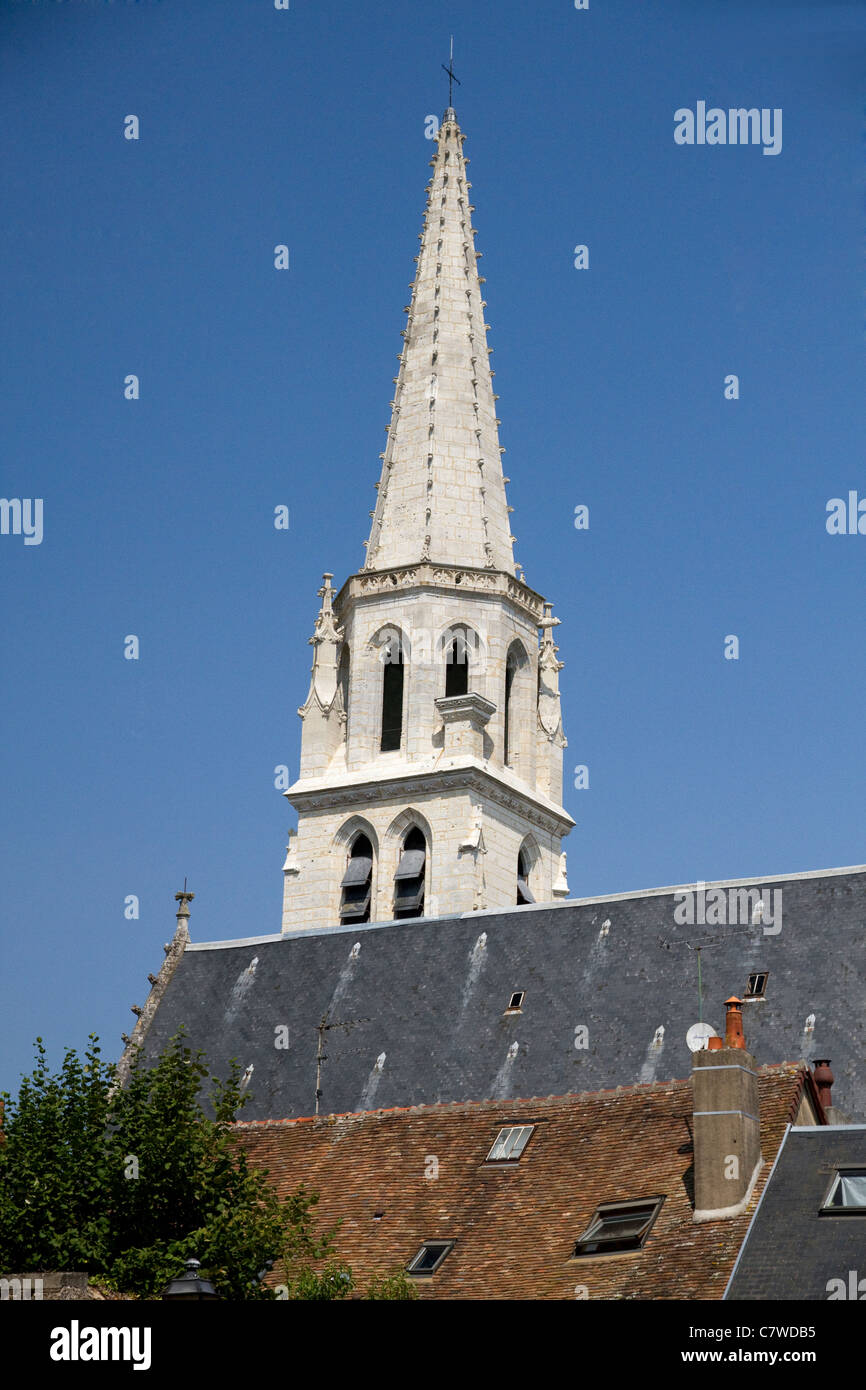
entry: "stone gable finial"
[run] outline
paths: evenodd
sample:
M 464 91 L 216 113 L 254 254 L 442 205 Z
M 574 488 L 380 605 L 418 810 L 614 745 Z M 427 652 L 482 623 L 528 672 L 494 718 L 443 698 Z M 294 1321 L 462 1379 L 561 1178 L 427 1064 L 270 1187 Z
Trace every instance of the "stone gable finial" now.
M 344 637 L 344 631 L 337 623 L 333 607 L 334 592 L 331 582 L 333 575 L 326 571 L 323 575 L 323 583 L 318 592 L 321 602 L 312 637 L 308 639 L 314 650 L 310 687 L 306 702 L 298 711 L 301 717 L 306 718 L 312 707 L 317 706 L 320 712 L 327 716 L 335 706 L 338 689 L 338 668 L 340 648 Z
M 188 923 L 190 915 L 189 904 L 194 898 L 194 893 L 187 891 L 186 883 L 186 879 L 184 879 L 184 890 L 175 894 L 175 899 L 179 904 L 176 915 L 177 925 L 178 932 L 182 929 L 188 932 Z
M 317 592 L 322 601 L 321 607 L 315 623 L 314 633 L 309 640 L 310 644 L 316 645 L 323 642 L 340 642 L 343 638 L 342 630 L 337 626 L 333 608 L 334 591 L 331 582 L 333 574 L 325 572 L 323 576 L 323 585 Z
M 563 668 L 564 663 L 558 660 L 556 654 L 559 650 L 553 640 L 552 630 L 555 626 L 560 625 L 561 620 L 552 616 L 552 603 L 545 601 L 543 615 L 538 624 L 542 632 L 539 661 L 540 667 L 545 671 L 558 673 Z M 555 685 L 558 694 L 558 678 Z
M 552 630 L 561 620 L 552 616 L 552 603 L 545 602 L 543 614 L 539 624 L 542 634 L 539 656 L 538 718 L 540 728 L 549 740 L 565 743 L 562 728 L 559 683 L 559 673 L 565 664 L 557 659 L 558 648 L 553 640 Z

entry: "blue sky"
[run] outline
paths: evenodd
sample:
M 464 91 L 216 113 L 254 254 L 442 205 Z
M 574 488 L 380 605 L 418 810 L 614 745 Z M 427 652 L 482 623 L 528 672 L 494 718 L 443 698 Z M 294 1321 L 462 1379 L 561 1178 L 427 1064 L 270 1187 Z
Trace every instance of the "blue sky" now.
M 466 135 L 518 559 L 558 615 L 566 736 L 569 880 L 574 896 L 863 863 L 866 536 L 828 536 L 826 502 L 865 487 L 863 370 L 866 341 L 866 5 L 782 0 L 612 0 L 418 4 L 296 0 L 282 13 L 268 0 L 0 3 L 0 70 L 3 496 L 44 499 L 43 544 L 0 535 L 2 642 L 2 1086 L 14 1087 L 40 1033 L 54 1058 L 96 1030 L 113 1056 L 173 931 L 174 892 L 190 879 L 195 940 L 279 931 L 283 853 L 292 813 L 272 783 L 277 763 L 296 773 L 317 591 L 324 569 L 341 580 L 362 563 L 428 176 L 425 118 L 448 104 L 442 63 L 454 33 L 458 115 Z M 674 144 L 674 111 L 697 105 L 783 109 L 783 150 Z M 291 270 L 274 271 L 275 244 L 290 246 Z M 575 764 L 589 766 L 589 790 L 571 788 Z M 273 530 L 275 505 L 290 507 L 290 530 Z M 126 374 L 140 376 L 140 400 L 123 399 Z M 576 504 L 590 506 L 589 531 L 573 529 Z M 125 635 L 140 637 L 140 660 L 123 659 Z M 122 138 L 127 114 L 140 116 L 140 140 Z M 726 374 L 740 376 L 740 400 L 724 400 Z M 589 245 L 590 269 L 574 269 L 574 245 Z M 724 660 L 726 635 L 739 636 L 740 660 Z M 123 917 L 128 894 L 140 897 L 140 919 Z

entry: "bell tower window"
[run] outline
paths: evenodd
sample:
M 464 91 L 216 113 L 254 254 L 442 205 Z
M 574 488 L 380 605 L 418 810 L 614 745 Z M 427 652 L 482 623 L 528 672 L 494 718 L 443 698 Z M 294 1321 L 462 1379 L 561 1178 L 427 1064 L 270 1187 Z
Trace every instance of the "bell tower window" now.
M 511 736 L 512 704 L 512 690 L 516 668 L 515 662 L 510 656 L 506 666 L 504 700 L 504 741 L 503 760 L 506 765 L 510 762 L 510 751 L 513 746 L 513 740 Z
M 510 645 L 506 658 L 504 678 L 502 750 L 503 764 L 511 768 L 519 776 L 527 780 L 531 779 L 532 764 L 530 754 L 531 728 L 535 725 L 534 701 L 530 699 L 531 664 L 521 640 L 515 640 Z
M 341 696 L 343 713 L 348 717 L 350 681 L 350 655 L 348 643 L 344 643 L 342 648 L 338 667 L 337 682 Z
M 409 830 L 404 839 L 401 856 L 395 875 L 394 918 L 423 917 L 425 886 L 426 854 L 426 843 L 422 831 L 416 826 Z
M 525 851 L 521 850 L 518 855 L 517 872 L 517 887 L 516 904 L 519 905 L 536 902 L 529 885 L 529 865 Z
M 360 833 L 353 842 L 346 868 L 341 884 L 341 896 L 340 917 L 342 922 L 366 922 L 370 920 L 370 912 L 372 885 L 373 851 L 369 837 Z
M 382 715 L 380 749 L 382 752 L 399 750 L 402 740 L 404 677 L 404 665 L 402 649 L 398 638 L 391 638 L 386 646 L 384 656 L 382 696 Z
M 469 682 L 468 645 L 463 632 L 457 632 L 447 646 L 446 651 L 445 697 L 468 694 Z

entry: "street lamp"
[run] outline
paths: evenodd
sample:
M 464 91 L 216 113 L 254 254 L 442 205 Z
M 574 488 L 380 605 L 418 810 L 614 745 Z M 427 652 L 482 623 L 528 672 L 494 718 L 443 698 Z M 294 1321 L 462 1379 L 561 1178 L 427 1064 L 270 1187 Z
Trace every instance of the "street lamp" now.
M 161 1297 L 166 1301 L 219 1301 L 219 1296 L 210 1281 L 199 1277 L 200 1263 L 197 1259 L 192 1258 L 185 1261 L 185 1273 L 174 1279 L 166 1286 Z

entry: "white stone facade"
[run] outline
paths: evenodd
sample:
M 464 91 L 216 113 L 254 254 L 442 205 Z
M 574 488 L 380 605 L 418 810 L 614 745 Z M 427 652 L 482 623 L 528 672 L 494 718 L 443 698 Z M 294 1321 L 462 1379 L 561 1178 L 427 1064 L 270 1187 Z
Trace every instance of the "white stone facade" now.
M 286 794 L 300 816 L 286 859 L 283 931 L 326 926 L 341 920 L 341 883 L 357 836 L 367 836 L 373 855 L 367 920 L 393 919 L 396 874 L 408 830 L 421 831 L 425 847 L 423 916 L 517 905 L 518 857 L 535 901 L 567 895 L 561 839 L 574 825 L 561 805 L 563 737 L 559 705 L 558 672 L 550 605 L 516 576 L 494 405 L 460 131 L 450 109 L 441 127 L 389 433 L 365 566 L 335 594 L 326 574 L 313 638 L 314 658 L 310 691 L 304 707 L 300 778 Z M 449 670 L 448 655 L 454 641 L 465 679 Z M 400 681 L 394 665 L 402 669 L 402 709 L 395 703 Z

